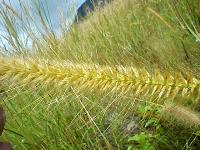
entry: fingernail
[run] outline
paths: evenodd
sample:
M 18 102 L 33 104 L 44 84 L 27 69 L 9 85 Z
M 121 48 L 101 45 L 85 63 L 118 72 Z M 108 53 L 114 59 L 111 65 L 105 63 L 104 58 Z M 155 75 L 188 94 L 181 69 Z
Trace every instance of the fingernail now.
M 11 144 L 10 143 L 6 143 L 0 142 L 0 150 L 13 150 Z
M 6 117 L 4 111 L 2 107 L 0 107 L 0 135 L 2 135 L 2 131 L 3 132 L 6 120 Z M 1 150 L 1 149 L 0 148 L 0 150 Z

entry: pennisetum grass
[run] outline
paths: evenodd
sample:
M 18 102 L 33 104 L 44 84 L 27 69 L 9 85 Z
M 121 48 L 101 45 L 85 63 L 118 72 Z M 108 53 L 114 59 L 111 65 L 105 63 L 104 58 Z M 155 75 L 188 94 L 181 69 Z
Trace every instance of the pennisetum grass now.
M 151 96 L 156 96 L 156 99 L 172 97 L 173 98 L 180 94 L 183 96 L 187 96 L 194 95 L 199 98 L 200 90 L 200 81 L 190 75 L 184 77 L 180 73 L 173 76 L 168 73 L 163 73 L 156 71 L 154 73 L 150 73 L 145 69 L 135 68 L 131 66 L 127 67 L 121 66 L 113 66 L 115 67 L 106 66 L 82 64 L 74 64 L 70 62 L 63 61 L 46 61 L 34 59 L 4 58 L 1 57 L 0 60 L 1 65 L 0 68 L 0 79 L 4 81 L 7 80 L 12 80 L 21 84 L 26 85 L 39 84 L 44 86 L 53 83 L 57 87 L 63 87 L 72 86 L 76 87 L 80 89 L 92 89 L 90 90 L 98 89 L 104 91 L 125 93 L 130 92 L 134 93 L 134 96 L 138 96 L 140 94 Z
M 32 4 L 39 21 L 34 18 L 30 11 L 30 5 L 24 1 L 19 1 L 25 18 L 21 18 L 17 11 L 5 3 L 1 5 L 0 17 L 7 33 L 3 39 L 7 41 L 8 49 L 0 55 L 0 82 L 3 86 L 0 90 L 0 97 L 8 93 L 5 97 L 5 104 L 9 114 L 8 129 L 5 137 L 12 140 L 17 149 L 64 149 L 99 149 L 115 145 L 114 149 L 126 149 L 126 138 L 121 130 L 123 120 L 133 121 L 129 117 L 138 113 L 134 111 L 138 105 L 154 104 L 162 106 L 164 117 L 168 116 L 191 126 L 199 126 L 199 115 L 186 107 L 179 105 L 169 104 L 163 105 L 163 101 L 174 101 L 182 97 L 195 100 L 200 98 L 199 62 L 200 58 L 199 43 L 199 24 L 197 15 L 193 6 L 198 1 L 180 0 L 147 1 L 143 0 L 117 0 L 103 9 L 98 10 L 81 23 L 74 25 L 69 31 L 67 26 L 63 25 L 62 35 L 58 38 L 52 29 L 45 9 L 39 6 L 39 0 Z M 175 134 L 173 129 L 168 145 L 173 145 L 173 149 L 181 149 L 181 145 L 185 143 L 182 137 Z M 21 31 L 27 35 L 27 39 L 21 40 Z M 191 132 L 187 131 L 183 138 L 187 139 Z M 89 93 L 85 92 L 75 94 L 76 91 L 84 91 L 89 89 Z M 92 94 L 99 91 L 108 93 L 104 94 Z M 178 137 L 178 141 L 174 143 L 174 135 Z M 5 88 L 15 86 L 8 92 Z M 153 71 L 152 66 L 160 68 Z M 60 95 L 55 92 L 58 88 Z M 140 115 L 144 115 L 142 110 Z M 182 73 L 173 73 L 177 71 Z M 35 59 L 32 54 L 36 55 Z M 105 141 L 104 145 L 101 140 Z M 191 74 L 187 74 L 190 70 Z M 175 143 L 179 143 L 178 147 Z
M 161 112 L 162 113 L 166 120 L 166 116 L 172 118 L 177 121 L 182 123 L 184 125 L 190 127 L 197 127 L 197 129 L 200 125 L 200 118 L 198 113 L 193 111 L 190 109 L 186 107 L 179 105 L 172 104 L 168 103 L 169 104 L 166 104 L 163 108 Z

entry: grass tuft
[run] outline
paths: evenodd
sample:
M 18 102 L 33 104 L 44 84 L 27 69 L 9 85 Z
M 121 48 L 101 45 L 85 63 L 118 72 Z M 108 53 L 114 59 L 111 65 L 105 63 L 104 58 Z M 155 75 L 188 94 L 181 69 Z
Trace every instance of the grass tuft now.
M 144 146 L 151 144 L 157 149 L 200 149 L 200 145 L 198 140 L 187 126 L 194 127 L 195 131 L 199 129 L 199 115 L 200 81 L 199 18 L 197 12 L 197 0 L 192 1 L 186 0 L 125 0 L 115 0 L 102 9 L 98 9 L 79 24 L 75 24 L 70 27 L 60 12 L 60 19 L 61 34 L 53 30 L 50 17 L 45 2 L 41 4 L 38 0 L 30 2 L 19 0 L 23 16 L 7 3 L 1 3 L 0 18 L 6 34 L 1 36 L 7 45 L 0 49 L 0 96 L 2 104 L 7 111 L 7 125 L 3 137 L 7 141 L 11 141 L 15 149 L 108 149 L 127 149 L 130 143 L 134 148 L 138 146 L 136 140 Z M 166 119 L 172 119 L 180 121 L 182 126 L 177 126 L 176 122 L 163 121 L 160 117 L 160 110 Z M 129 141 L 127 136 L 137 137 L 135 141 Z M 166 102 L 179 104 L 165 104 Z M 24 32 L 24 37 L 20 34 Z M 35 15 L 31 14 L 33 10 Z

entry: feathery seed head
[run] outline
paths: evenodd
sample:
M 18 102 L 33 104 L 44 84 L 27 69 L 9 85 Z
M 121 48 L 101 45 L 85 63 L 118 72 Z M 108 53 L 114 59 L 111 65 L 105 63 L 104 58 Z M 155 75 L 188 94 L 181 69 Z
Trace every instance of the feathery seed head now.
M 187 96 L 195 94 L 195 96 L 200 97 L 200 85 L 199 81 L 190 75 L 186 79 L 179 73 L 174 77 L 168 73 L 161 73 L 157 71 L 151 75 L 146 69 L 140 69 L 132 67 L 116 66 L 115 67 L 86 64 L 74 64 L 71 62 L 46 61 L 42 60 L 32 59 L 24 60 L 26 59 L 6 58 L 0 58 L 0 80 L 12 80 L 17 83 L 23 83 L 24 85 L 35 84 L 47 85 L 52 83 L 55 84 L 55 87 L 73 86 L 79 88 L 85 88 L 93 90 L 96 89 L 112 92 L 133 92 L 135 96 L 142 94 L 146 95 L 151 96 L 157 99 L 171 97 L 176 97 L 176 95 L 181 94 L 183 96 Z
M 166 116 L 172 118 L 170 119 L 175 119 L 177 121 L 182 123 L 187 126 L 192 127 L 199 127 L 200 125 L 200 116 L 195 112 L 191 110 L 190 109 L 183 106 L 172 104 L 166 104 L 162 110 L 161 112 L 165 118 Z

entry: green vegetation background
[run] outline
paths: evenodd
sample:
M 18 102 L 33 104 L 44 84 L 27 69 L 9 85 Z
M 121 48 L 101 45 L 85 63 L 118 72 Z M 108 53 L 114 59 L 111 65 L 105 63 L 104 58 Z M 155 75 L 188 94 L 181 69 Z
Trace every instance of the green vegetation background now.
M 83 89 L 77 89 L 72 86 L 67 88 L 64 86 L 58 89 L 52 85 L 46 85 L 46 81 L 39 86 L 31 87 L 28 82 L 19 83 L 8 80 L 13 76 L 8 76 L 6 80 L 2 80 L 2 87 L 6 92 L 7 95 L 2 102 L 7 112 L 7 118 L 6 129 L 1 139 L 3 140 L 10 141 L 15 149 L 50 149 L 55 150 L 68 149 L 72 150 L 85 149 L 140 149 L 144 150 L 153 149 L 200 149 L 200 131 L 198 126 L 193 127 L 190 123 L 190 116 L 198 117 L 200 108 L 198 100 L 191 96 L 187 97 L 178 96 L 174 99 L 167 98 L 166 101 L 180 105 L 178 113 L 176 110 L 162 114 L 163 108 L 167 107 L 163 101 L 149 101 L 149 99 L 142 96 L 136 97 L 132 94 L 106 91 Z M 30 36 L 34 44 L 31 48 L 25 43 L 20 41 L 16 25 L 19 22 L 23 24 L 16 12 L 14 14 L 11 8 L 5 7 L 1 14 L 5 26 L 9 34 L 7 38 L 11 54 L 2 53 L 0 62 L 6 59 L 22 59 L 26 60 L 33 58 L 33 62 L 38 59 L 53 62 L 69 61 L 75 64 L 95 64 L 113 67 L 117 65 L 127 67 L 132 66 L 138 68 L 144 68 L 151 73 L 156 69 L 162 72 L 166 71 L 175 76 L 176 72 L 180 72 L 184 77 L 191 73 L 198 81 L 200 69 L 200 48 L 198 6 L 198 0 L 116 0 L 102 9 L 97 9 L 94 13 L 90 15 L 82 22 L 74 25 L 69 31 L 63 25 L 63 36 L 58 38 L 51 31 L 47 22 L 42 14 L 38 13 L 40 18 L 45 32 L 41 37 L 37 37 L 36 33 L 30 31 L 31 27 L 27 25 L 24 29 Z M 31 17 L 27 9 L 25 4 L 21 5 L 28 17 Z

